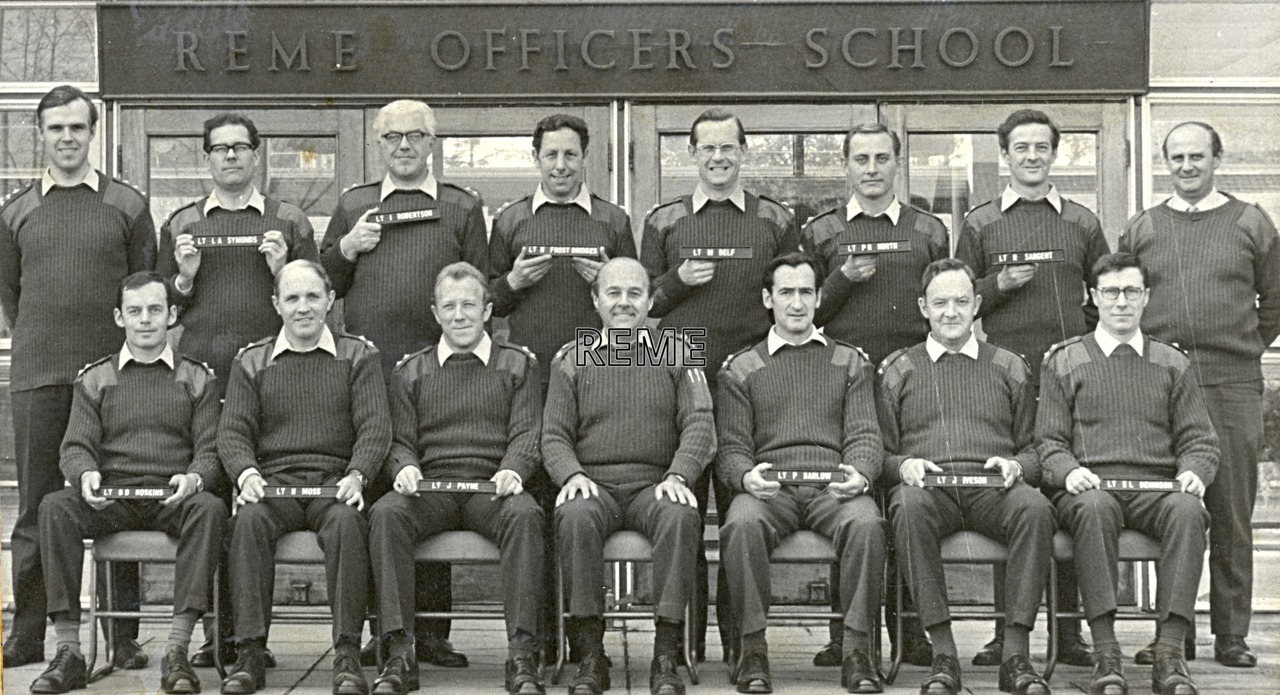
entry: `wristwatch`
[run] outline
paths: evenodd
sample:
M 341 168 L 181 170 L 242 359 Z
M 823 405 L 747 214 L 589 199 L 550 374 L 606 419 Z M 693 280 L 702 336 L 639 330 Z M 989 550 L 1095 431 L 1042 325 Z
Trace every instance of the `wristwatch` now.
M 348 475 L 355 478 L 360 484 L 363 488 L 366 484 L 366 479 L 363 473 L 357 469 L 353 469 L 347 473 Z
M 677 473 L 669 473 L 668 476 L 673 477 L 679 481 L 683 485 L 687 487 L 688 486 L 688 482 L 685 477 Z

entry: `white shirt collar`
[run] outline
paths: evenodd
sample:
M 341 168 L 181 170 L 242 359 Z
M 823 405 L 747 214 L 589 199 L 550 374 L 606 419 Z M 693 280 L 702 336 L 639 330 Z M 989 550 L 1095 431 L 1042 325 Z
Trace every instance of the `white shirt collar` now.
M 94 168 L 90 167 L 83 179 L 70 187 L 82 184 L 86 185 L 95 192 L 99 191 L 100 185 L 100 177 L 98 173 Z M 49 168 L 46 168 L 41 181 L 41 196 L 47 194 L 49 190 L 58 185 L 52 176 Z
M 1094 336 L 1099 346 L 1106 356 L 1110 357 L 1116 348 L 1122 343 L 1099 325 L 1095 330 Z M 1131 339 L 1124 342 L 1132 347 L 1139 356 L 1144 356 L 1144 344 L 1143 335 L 1139 329 Z
M 480 341 L 472 351 L 486 367 L 489 363 L 492 346 L 492 341 L 487 332 L 484 332 Z M 442 337 L 439 341 L 436 353 L 439 365 L 443 367 L 448 357 L 457 354 Z
M 1000 203 L 1000 208 L 1001 212 L 1008 210 L 1011 206 L 1019 200 L 1025 199 L 1029 200 L 1014 190 L 1011 186 L 1007 186 L 1001 196 Z M 1062 198 L 1056 187 L 1051 182 L 1049 190 L 1043 198 L 1061 215 L 1062 210 Z
M 224 204 L 220 199 L 216 190 L 208 196 L 203 208 L 203 213 L 207 216 L 210 211 L 216 208 L 221 208 L 225 210 L 232 211 L 249 208 L 254 208 L 261 214 L 265 214 L 265 198 L 254 185 L 250 196 L 243 208 L 232 208 Z
M 696 213 L 712 200 L 703 189 L 700 182 L 692 195 L 692 201 L 693 212 Z M 726 198 L 739 209 L 744 212 L 746 211 L 745 196 L 745 191 L 740 185 Z
M 951 351 L 934 337 L 930 331 L 926 339 L 926 350 L 931 360 L 936 363 L 943 355 Z M 975 335 L 971 331 L 968 339 L 958 352 L 959 353 L 977 361 L 979 354 L 979 349 L 978 342 Z
M 592 212 L 591 197 L 590 193 L 585 183 L 580 186 L 579 193 L 571 200 L 567 204 L 576 205 L 580 207 L 589 214 Z M 544 192 L 542 185 L 539 184 L 533 195 L 531 204 L 532 212 L 536 213 L 539 208 L 545 204 L 560 204 L 548 197 Z
M 1208 211 L 1222 206 L 1229 202 L 1229 198 L 1214 188 L 1204 198 L 1193 205 L 1197 211 Z M 1171 209 L 1182 212 L 1188 212 L 1192 205 L 1177 195 L 1173 195 L 1165 202 Z
M 379 198 L 380 202 L 397 190 L 418 190 L 425 193 L 434 199 L 438 199 L 438 183 L 434 176 L 433 172 L 428 171 L 428 175 L 417 189 L 398 189 L 388 173 L 384 178 L 382 184 Z
M 889 205 L 882 214 L 888 217 L 890 221 L 893 225 L 897 225 L 901 210 L 901 205 L 895 196 Z M 868 214 L 861 208 L 860 204 L 855 196 L 850 198 L 849 202 L 846 207 L 847 217 L 847 221 L 851 221 L 860 214 Z
M 164 348 L 158 357 L 150 362 L 142 362 L 133 355 L 127 343 L 122 348 L 118 357 L 118 366 L 121 370 L 129 362 L 137 362 L 140 364 L 150 364 L 156 361 L 163 361 L 171 370 L 176 368 L 176 360 L 171 345 L 166 344 Z
M 777 333 L 777 328 L 775 324 L 770 330 L 767 336 L 766 343 L 767 350 L 769 355 L 773 355 L 780 349 L 785 346 L 794 345 L 783 338 Z M 824 335 L 815 328 L 813 328 L 808 338 L 801 342 L 800 346 L 809 342 L 817 342 L 823 345 L 828 345 L 827 340 Z
M 298 350 L 291 345 L 283 330 L 279 333 L 269 359 L 273 360 L 282 353 L 288 351 L 303 353 L 320 349 L 336 357 L 337 353 L 335 338 L 326 324 L 322 329 L 321 335 L 317 345 L 308 350 Z

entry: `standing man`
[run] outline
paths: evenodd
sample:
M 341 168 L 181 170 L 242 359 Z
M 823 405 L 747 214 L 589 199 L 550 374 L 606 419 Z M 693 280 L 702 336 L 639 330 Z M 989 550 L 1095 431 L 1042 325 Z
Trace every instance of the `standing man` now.
M 1059 490 L 1054 498 L 1063 528 L 1072 534 L 1078 579 L 1096 651 L 1090 693 L 1122 695 L 1128 690 L 1122 669 L 1123 657 L 1114 630 L 1118 580 L 1119 533 L 1125 526 L 1161 540 L 1161 555 L 1157 565 L 1158 641 L 1154 648 L 1153 691 L 1167 695 L 1194 695 L 1198 691 L 1188 674 L 1183 655 L 1184 640 L 1195 619 L 1196 594 L 1203 567 L 1208 516 L 1200 500 L 1217 469 L 1220 448 L 1189 358 L 1175 347 L 1143 335 L 1139 327 L 1150 294 L 1144 269 L 1131 253 L 1105 255 L 1091 270 L 1091 294 L 1100 316 L 1096 331 L 1055 346 L 1043 364 L 1041 399 L 1037 416 L 1037 437 L 1048 486 Z M 1103 489 L 1103 478 L 1177 480 L 1177 491 L 1161 493 Z
M 946 226 L 938 218 L 914 206 L 900 204 L 893 191 L 902 152 L 898 134 L 878 122 L 855 125 L 845 136 L 843 150 L 848 187 L 854 192 L 847 205 L 821 214 L 808 222 L 802 232 L 803 243 L 824 262 L 828 274 L 821 287 L 821 302 L 816 305 L 814 323 L 823 327 L 826 335 L 864 349 L 873 365 L 877 365 L 894 351 L 921 342 L 929 329 L 917 306 L 919 280 L 927 264 L 950 255 Z M 906 625 L 904 645 L 893 645 L 904 650 L 907 662 L 927 666 L 931 660 L 930 645 L 914 617 Z M 842 661 L 842 627 L 839 621 L 831 621 L 831 642 L 815 656 L 815 666 L 839 666 Z M 878 247 L 876 253 L 845 253 L 852 244 Z M 831 587 L 839 587 L 838 564 L 833 566 Z M 833 611 L 841 607 L 837 592 L 831 593 Z
M 369 338 L 380 349 L 383 379 L 389 383 L 394 365 L 403 357 L 438 342 L 442 332 L 430 312 L 432 285 L 441 268 L 464 260 L 486 273 L 488 268 L 488 249 L 482 202 L 474 192 L 436 180 L 431 170 L 431 155 L 436 143 L 436 119 L 430 107 L 417 100 L 397 100 L 381 108 L 373 123 L 386 171 L 383 180 L 354 187 L 343 193 L 322 241 L 321 261 L 333 279 L 336 296 L 343 299 L 342 313 L 346 331 Z M 416 646 L 420 659 L 440 666 L 465 667 L 468 660 L 448 643 L 449 620 L 429 620 L 418 624 Z M 447 611 L 451 604 L 451 577 L 448 565 L 429 564 L 418 580 L 419 605 L 429 611 Z M 372 213 L 400 213 L 406 220 L 381 224 L 368 220 Z M 376 490 L 390 489 L 390 480 L 385 480 Z
M 1026 109 L 1012 112 L 997 129 L 1001 155 L 1009 169 L 1009 183 L 1001 197 L 976 207 L 964 219 L 955 255 L 971 267 L 978 278 L 976 294 L 983 297 L 978 315 L 989 342 L 1020 354 L 1028 364 L 1038 364 L 1051 345 L 1092 330 L 1097 320 L 1096 309 L 1085 301 L 1085 287 L 1089 269 L 1109 249 L 1097 217 L 1085 207 L 1062 197 L 1049 178 L 1060 140 L 1060 130 L 1044 112 Z M 1080 622 L 1075 619 L 1059 620 L 1058 658 L 1066 664 L 1091 665 L 1090 651 L 1080 635 Z M 1059 605 L 1067 609 L 1079 604 L 1074 574 L 1065 563 L 1059 570 Z M 995 665 L 1002 662 L 1001 624 L 997 621 L 995 637 L 974 658 L 974 665 Z M 1055 260 L 1037 263 L 1006 263 L 1000 255 L 1051 251 Z M 994 583 L 997 605 L 1003 600 L 1002 577 Z M 1029 378 L 1034 392 L 1038 387 L 1039 371 L 1032 369 Z
M 956 258 L 932 262 L 923 275 L 919 309 L 929 319 L 930 331 L 924 343 L 894 353 L 882 363 L 878 407 L 885 448 L 885 478 L 893 486 L 889 498 L 889 515 L 907 581 L 934 649 L 931 673 L 921 685 L 921 695 L 955 695 L 961 691 L 961 675 L 948 605 L 940 545 L 943 538 L 960 530 L 975 530 L 1008 546 L 1003 660 L 999 673 L 999 689 L 1017 695 L 1049 695 L 1048 683 L 1036 673 L 1029 660 L 1029 636 L 1038 612 L 1052 558 L 1054 523 L 1053 505 L 1034 487 L 1040 480 L 1040 467 L 1033 440 L 1034 398 L 1025 361 L 1011 351 L 977 340 L 971 325 L 983 299 L 974 293 L 973 271 Z M 1003 478 L 1003 488 L 925 488 L 925 475 L 976 475 L 996 472 Z
M 803 253 L 788 253 L 772 261 L 764 275 L 763 302 L 775 320 L 766 340 L 731 357 L 721 371 L 718 428 L 721 440 L 717 470 L 724 486 L 735 492 L 720 533 L 724 566 L 742 651 L 741 663 L 733 665 L 738 693 L 772 693 L 765 632 L 770 599 L 769 556 L 779 541 L 804 526 L 831 539 L 839 560 L 842 583 L 839 590 L 843 619 L 841 686 L 853 693 L 876 693 L 884 690 L 872 657 L 885 561 L 885 523 L 869 492 L 880 471 L 883 454 L 876 420 L 871 367 L 859 349 L 827 338 L 816 331 L 812 321 L 819 300 L 815 262 Z M 764 478 L 772 467 L 839 470 L 843 474 L 824 488 L 788 486 Z
M 703 528 L 690 482 L 697 479 L 711 460 L 716 444 L 711 402 L 699 356 L 682 340 L 644 328 L 651 302 L 647 271 L 634 259 L 620 258 L 607 261 L 598 272 L 592 289 L 593 302 L 605 328 L 599 342 L 580 339 L 564 347 L 554 358 L 544 417 L 542 451 L 551 480 L 560 487 L 555 510 L 556 537 L 570 616 L 585 652 L 569 690 L 570 695 L 598 695 L 610 687 L 609 660 L 604 651 L 604 541 L 613 533 L 627 528 L 646 534 L 652 545 L 656 634 L 649 681 L 652 695 L 683 695 L 686 689 L 676 667 L 686 608 L 694 593 L 694 573 Z M 659 340 L 656 357 L 641 347 Z
M 317 262 L 294 260 L 277 273 L 273 302 L 284 323 L 280 335 L 255 342 L 240 352 L 233 365 L 217 437 L 218 454 L 231 480 L 237 482 L 239 510 L 233 521 L 229 549 L 238 660 L 222 684 L 223 694 L 253 693 L 265 686 L 264 649 L 271 611 L 275 546 L 282 533 L 298 530 L 316 530 L 324 556 L 333 622 L 334 659 L 332 684 L 334 695 L 365 695 L 369 690 L 359 663 L 359 639 L 368 604 L 369 568 L 363 489 L 378 474 L 389 451 L 391 436 L 390 416 L 376 348 L 363 338 L 331 333 L 324 320 L 335 298 L 327 275 Z M 310 499 L 263 498 L 268 486 L 336 486 L 335 497 Z
M 64 480 L 59 470 L 59 451 L 73 401 L 73 380 L 82 366 L 117 348 L 123 342 L 122 330 L 111 321 L 113 300 L 121 279 L 134 272 L 154 269 L 156 257 L 155 230 L 145 198 L 138 191 L 91 168 L 88 159 L 98 120 L 97 108 L 79 88 L 63 85 L 49 91 L 35 110 L 47 168 L 42 177 L 0 200 L 0 305 L 13 329 L 11 381 L 19 507 L 12 537 L 13 582 L 24 589 L 15 593 L 14 618 L 5 625 L 4 664 L 10 667 L 44 661 L 46 602 L 38 539 L 38 507 L 44 496 L 62 489 Z M 118 651 L 120 665 L 141 668 L 146 662 L 134 640 L 126 639 Z
M 1251 518 L 1257 493 L 1257 464 L 1262 434 L 1263 384 L 1260 363 L 1261 355 L 1280 333 L 1280 245 L 1276 228 L 1261 208 L 1215 190 L 1214 177 L 1222 155 L 1221 137 L 1209 124 L 1188 121 L 1172 128 L 1161 147 L 1176 194 L 1132 220 L 1121 238 L 1121 249 L 1136 254 L 1149 274 L 1152 298 L 1143 316 L 1142 332 L 1187 350 L 1205 397 L 1207 408 L 1222 447 L 1219 471 L 1204 497 L 1211 518 L 1209 547 L 1211 628 L 1215 635 L 1214 656 L 1223 665 L 1252 668 L 1258 660 L 1245 641 L 1250 627 L 1253 571 Z
M 217 459 L 215 437 L 220 405 L 211 369 L 188 357 L 176 355 L 167 342 L 168 329 L 177 319 L 164 278 L 155 272 L 144 271 L 128 276 L 119 287 L 115 323 L 126 331 L 124 348 L 87 367 L 76 379 L 72 412 L 62 446 L 61 469 L 70 487 L 49 495 L 41 505 L 39 525 L 48 607 L 58 641 L 56 657 L 30 688 L 34 693 L 62 693 L 86 687 L 88 674 L 80 645 L 80 596 L 85 540 L 128 530 L 161 530 L 178 540 L 174 590 L 173 622 L 161 668 L 161 686 L 166 693 L 199 693 L 201 684 L 186 655 L 196 620 L 207 611 L 227 523 L 227 506 L 205 488 L 221 487 L 222 472 Z M 102 486 L 167 486 L 174 492 L 163 500 L 111 500 L 99 495 Z
M 542 406 L 532 356 L 526 349 L 491 340 L 484 327 L 492 309 L 487 277 L 474 267 L 460 262 L 442 269 L 435 286 L 433 312 L 443 331 L 440 342 L 403 359 L 394 372 L 390 396 L 394 433 L 390 461 L 396 494 L 385 494 L 371 509 L 370 550 L 382 632 L 391 654 L 373 688 L 376 694 L 399 695 L 418 688 L 419 674 L 412 642 L 414 595 L 405 589 L 413 585 L 414 558 L 404 550 L 442 531 L 470 528 L 499 543 L 508 641 L 506 688 L 513 695 L 540 695 L 544 692 L 535 655 L 543 580 L 545 513 L 523 485 L 542 464 L 538 448 Z M 440 493 L 418 494 L 422 479 L 489 480 L 496 484 L 496 494 Z

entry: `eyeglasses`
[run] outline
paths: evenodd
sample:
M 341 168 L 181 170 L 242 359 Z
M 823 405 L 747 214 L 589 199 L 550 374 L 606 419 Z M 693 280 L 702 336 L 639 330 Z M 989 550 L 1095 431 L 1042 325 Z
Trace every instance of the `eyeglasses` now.
M 257 149 L 248 143 L 237 143 L 232 145 L 227 145 L 223 144 L 210 146 L 209 150 L 209 154 L 221 157 L 226 157 L 229 152 L 234 152 L 239 158 Z
M 716 156 L 717 153 L 727 156 L 732 156 L 736 154 L 740 151 L 741 147 L 740 143 L 728 143 L 719 145 L 706 144 L 698 145 L 696 149 L 702 156 L 708 158 Z
M 1117 300 L 1122 292 L 1127 301 L 1136 301 L 1145 295 L 1146 288 L 1130 286 L 1125 288 L 1111 287 L 1098 288 L 1097 291 L 1102 297 L 1110 301 Z
M 387 145 L 395 147 L 400 145 L 403 139 L 407 139 L 410 145 L 418 145 L 426 138 L 432 135 L 423 131 L 411 131 L 406 133 L 396 132 L 383 133 L 380 137 Z

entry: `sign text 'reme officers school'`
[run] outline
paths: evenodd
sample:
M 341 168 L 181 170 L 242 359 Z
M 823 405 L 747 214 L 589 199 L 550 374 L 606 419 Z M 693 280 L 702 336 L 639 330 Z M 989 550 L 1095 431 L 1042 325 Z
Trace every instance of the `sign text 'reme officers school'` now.
M 409 4 L 265 2 L 136 2 L 99 4 L 102 94 L 107 97 L 240 95 L 355 96 L 407 93 L 468 96 L 774 95 L 778 97 L 976 92 L 1034 94 L 1141 93 L 1147 90 L 1148 6 L 1141 0 L 1078 0 L 919 2 L 674 2 L 518 3 L 514 1 Z

